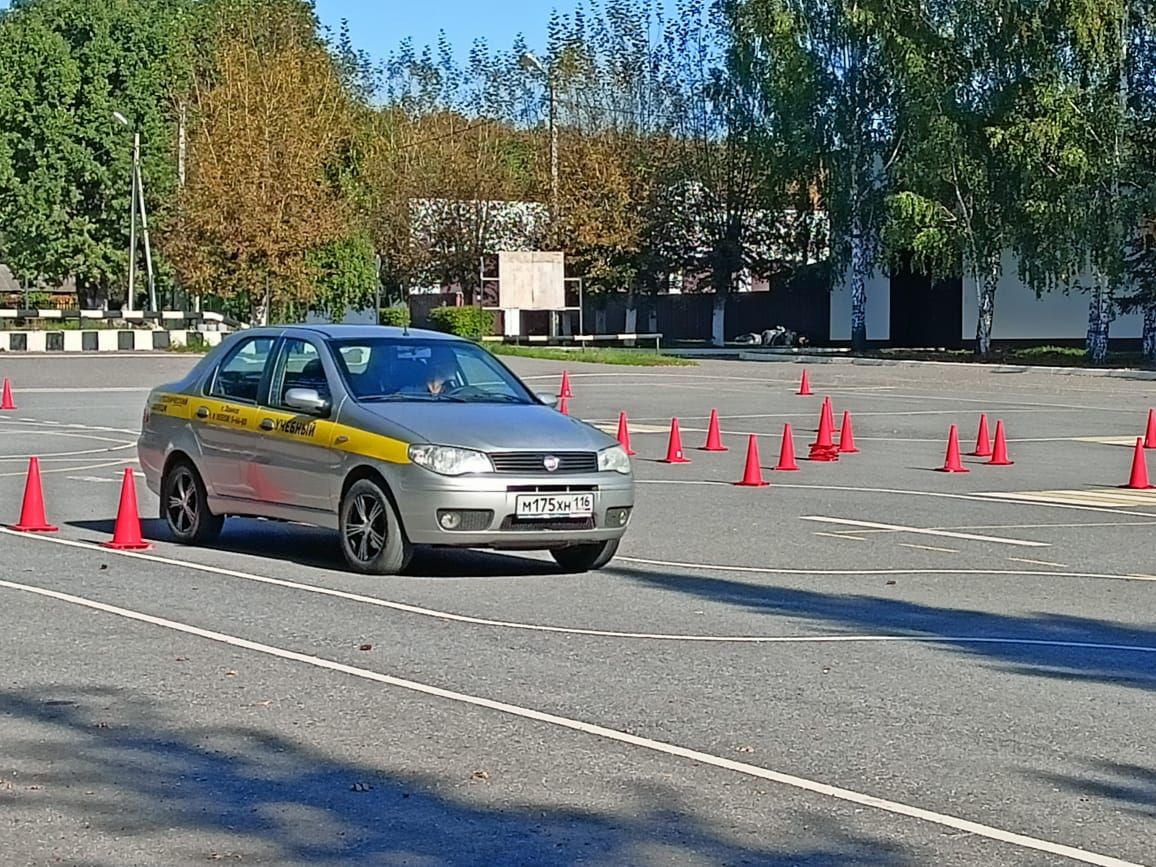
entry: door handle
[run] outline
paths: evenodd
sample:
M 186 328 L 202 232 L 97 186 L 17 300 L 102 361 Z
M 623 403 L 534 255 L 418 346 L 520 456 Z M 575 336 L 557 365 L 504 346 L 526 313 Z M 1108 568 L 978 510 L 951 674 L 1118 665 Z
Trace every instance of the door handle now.
M 274 420 L 266 418 L 261 420 L 260 425 L 261 430 L 270 431 L 274 429 L 275 425 Z
M 209 415 L 209 411 L 207 407 L 202 406 L 202 407 L 197 408 L 195 415 L 199 418 L 207 418 Z

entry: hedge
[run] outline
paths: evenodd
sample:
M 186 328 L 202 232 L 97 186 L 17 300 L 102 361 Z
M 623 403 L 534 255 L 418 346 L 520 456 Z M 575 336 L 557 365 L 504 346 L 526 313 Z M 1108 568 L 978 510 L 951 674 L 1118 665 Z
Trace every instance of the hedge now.
M 463 337 L 476 340 L 494 333 L 496 324 L 494 313 L 472 305 L 464 306 L 445 306 L 432 309 L 428 315 L 431 328 Z
M 386 326 L 404 327 L 411 325 L 411 315 L 408 305 L 394 305 L 389 307 L 381 308 L 379 312 L 379 318 L 380 324 Z

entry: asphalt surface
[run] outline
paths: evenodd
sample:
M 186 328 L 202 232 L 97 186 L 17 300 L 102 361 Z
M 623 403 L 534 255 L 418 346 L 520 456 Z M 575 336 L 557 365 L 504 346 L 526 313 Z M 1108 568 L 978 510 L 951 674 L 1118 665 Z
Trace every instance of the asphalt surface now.
M 4 864 L 412 864 L 945 865 L 1156 864 L 1156 767 L 1150 746 L 1156 695 L 1156 493 L 1123 490 L 1156 383 L 949 367 L 809 366 L 815 397 L 796 396 L 799 364 L 705 361 L 690 369 L 640 369 L 571 364 L 571 413 L 612 429 L 626 410 L 637 452 L 638 507 L 618 559 L 600 573 L 561 575 L 543 555 L 423 553 L 407 576 L 367 579 L 344 571 L 333 533 L 233 519 L 213 549 L 187 549 L 168 542 L 153 495 L 137 480 L 149 551 L 131 557 L 98 547 L 111 534 L 124 467 L 132 465 L 145 389 L 189 368 L 195 356 L 0 356 L 0 375 L 11 379 L 19 409 L 0 415 L 0 521 L 17 520 L 29 454 L 39 455 L 49 519 L 61 530 L 45 537 L 0 533 L 0 843 Z M 942 474 L 948 426 L 957 423 L 963 452 L 973 449 L 979 413 L 1005 421 L 1012 466 L 994 467 L 964 455 L 969 474 Z M 806 461 L 824 395 L 852 415 L 859 452 L 829 464 Z M 557 390 L 562 364 L 514 359 L 510 364 L 540 390 Z M 768 488 L 739 488 L 749 433 L 757 434 Z M 774 472 L 784 422 L 792 425 L 800 472 Z M 663 465 L 670 422 L 677 415 L 690 465 Z M 711 408 L 719 410 L 727 453 L 701 452 Z

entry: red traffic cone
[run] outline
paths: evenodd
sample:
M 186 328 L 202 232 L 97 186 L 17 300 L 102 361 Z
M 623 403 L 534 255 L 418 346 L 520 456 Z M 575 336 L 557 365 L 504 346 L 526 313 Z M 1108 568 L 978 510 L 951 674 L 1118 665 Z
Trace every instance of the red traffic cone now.
M 563 370 L 559 396 L 563 398 L 568 398 L 573 397 L 571 386 L 567 371 Z
M 951 473 L 966 473 L 970 470 L 962 465 L 959 448 L 957 426 L 953 423 L 950 427 L 949 438 L 945 463 L 939 471 Z
M 745 486 L 760 487 L 770 485 L 763 479 L 758 451 L 757 438 L 755 434 L 749 435 L 748 448 L 744 475 L 741 481 L 734 483 L 738 486 Z
M 813 395 L 809 382 L 808 374 L 806 369 L 803 369 L 799 391 L 797 393 L 798 395 L 807 396 Z
M 115 549 L 126 549 L 137 550 L 146 549 L 151 546 L 142 537 L 136 497 L 134 476 L 131 468 L 125 468 L 117 516 L 112 540 L 102 543 L 104 547 Z
M 560 413 L 564 415 L 568 415 L 567 397 L 561 396 L 558 402 L 558 409 Z
M 840 453 L 858 453 L 859 451 L 855 444 L 850 413 L 845 410 L 843 414 L 840 438 L 838 448 Z
M 1150 408 L 1148 416 L 1146 434 L 1143 446 L 1147 449 L 1156 449 L 1156 410 Z
M 1143 439 L 1138 437 L 1136 443 L 1129 482 L 1121 487 L 1132 489 L 1150 489 L 1155 486 L 1149 484 L 1149 480 L 1143 446 Z
M 729 450 L 722 443 L 717 410 L 712 408 L 709 421 L 707 440 L 701 450 L 720 452 Z
M 986 414 L 981 414 L 978 431 L 975 450 L 970 453 L 972 456 L 985 457 L 990 457 L 992 454 L 992 447 L 989 439 L 988 424 Z
M 667 454 L 665 458 L 660 462 L 673 464 L 690 463 L 689 459 L 684 457 L 681 441 L 678 419 L 673 417 L 672 421 Z
M 631 447 L 627 423 L 626 412 L 620 412 L 618 424 L 617 439 L 620 444 L 629 456 L 633 456 L 637 454 Z
M 826 462 L 838 460 L 838 448 L 833 440 L 833 413 L 829 396 L 824 401 L 820 422 L 817 440 L 810 446 L 809 460 Z
M 1008 458 L 1003 424 L 1002 420 L 997 420 L 995 435 L 994 451 L 987 465 L 998 466 L 1009 466 L 1015 463 Z
M 0 396 L 0 410 L 15 410 L 16 407 L 14 403 L 9 379 L 6 376 L 3 381 L 2 392 L 2 396 Z
M 778 464 L 774 469 L 777 471 L 799 471 L 796 461 L 791 427 L 789 423 L 784 423 L 780 456 Z
M 30 457 L 20 519 L 18 524 L 10 525 L 10 529 L 23 532 L 56 532 L 58 527 L 48 524 L 46 518 L 40 475 L 38 457 Z

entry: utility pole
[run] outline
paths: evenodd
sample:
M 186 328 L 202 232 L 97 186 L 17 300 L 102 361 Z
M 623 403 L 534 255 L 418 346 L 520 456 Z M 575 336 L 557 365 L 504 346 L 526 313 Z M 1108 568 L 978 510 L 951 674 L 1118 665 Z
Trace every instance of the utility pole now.
M 151 246 L 149 236 L 140 161 L 139 131 L 134 136 L 134 153 L 136 184 L 136 188 L 138 196 L 146 262 L 150 310 L 155 313 L 158 309 L 151 253 Z
M 134 311 L 135 295 L 135 279 L 137 248 L 136 239 L 136 222 L 137 176 L 135 171 L 137 156 L 136 150 L 137 146 L 134 142 L 134 148 L 130 173 L 131 177 L 130 224 L 130 240 L 129 263 L 128 286 L 125 304 L 125 309 L 130 312 Z
M 547 79 L 550 151 L 551 195 L 551 211 L 552 217 L 556 218 L 558 207 L 558 136 L 556 118 L 556 83 L 554 71 L 548 68 L 533 54 L 525 51 L 520 58 L 520 62 L 524 69 L 536 70 Z

